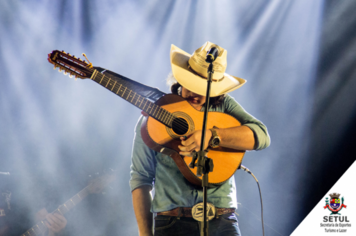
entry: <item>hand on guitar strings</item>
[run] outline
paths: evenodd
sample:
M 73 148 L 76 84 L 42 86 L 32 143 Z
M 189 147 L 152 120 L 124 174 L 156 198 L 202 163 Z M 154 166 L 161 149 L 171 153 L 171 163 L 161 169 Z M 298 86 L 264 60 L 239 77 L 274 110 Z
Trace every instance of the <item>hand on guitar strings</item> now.
M 181 141 L 181 145 L 177 145 L 180 150 L 179 154 L 184 156 L 188 156 L 192 157 L 193 155 L 193 151 L 199 152 L 200 148 L 201 140 L 202 130 L 197 130 L 190 134 L 189 137 L 184 136 L 180 137 Z M 205 135 L 205 142 L 204 149 L 205 151 L 208 147 L 212 134 L 211 130 L 206 130 Z M 142 116 L 148 116 L 147 112 L 141 111 Z
M 196 130 L 198 131 L 194 131 L 189 137 L 182 136 L 184 137 L 179 138 L 181 139 L 181 145 L 177 145 L 180 150 L 179 154 L 185 156 L 190 156 L 190 158 L 193 154 L 192 153 L 193 151 L 197 151 L 196 152 L 200 150 L 201 140 L 202 130 Z M 204 149 L 205 151 L 208 147 L 212 134 L 211 130 L 206 130 L 205 134 L 205 138 L 204 143 L 205 141 L 204 147 Z
M 45 223 L 49 230 L 55 232 L 53 233 L 57 233 L 59 232 L 63 229 L 64 229 L 67 223 L 67 222 L 66 218 L 62 215 L 58 213 L 53 213 L 46 215 L 46 219 Z

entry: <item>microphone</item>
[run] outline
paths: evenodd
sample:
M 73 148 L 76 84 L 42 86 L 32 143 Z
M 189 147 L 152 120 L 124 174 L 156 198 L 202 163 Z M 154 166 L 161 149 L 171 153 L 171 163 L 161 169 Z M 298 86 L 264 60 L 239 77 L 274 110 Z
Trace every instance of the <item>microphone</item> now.
M 216 59 L 218 55 L 218 49 L 216 47 L 212 47 L 207 53 L 206 60 L 207 63 L 211 63 L 216 60 Z

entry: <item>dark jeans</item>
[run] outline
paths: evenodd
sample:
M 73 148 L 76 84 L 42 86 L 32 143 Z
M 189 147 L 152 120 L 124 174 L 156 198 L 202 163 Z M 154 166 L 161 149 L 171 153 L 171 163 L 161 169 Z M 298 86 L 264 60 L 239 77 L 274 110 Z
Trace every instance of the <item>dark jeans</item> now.
M 177 217 L 165 216 L 156 216 L 155 221 L 155 236 L 199 236 L 200 234 L 199 222 L 191 218 L 182 217 L 178 220 Z M 220 216 L 209 221 L 208 228 L 209 236 L 240 236 L 241 234 L 238 225 L 238 221 L 235 213 L 229 213 Z

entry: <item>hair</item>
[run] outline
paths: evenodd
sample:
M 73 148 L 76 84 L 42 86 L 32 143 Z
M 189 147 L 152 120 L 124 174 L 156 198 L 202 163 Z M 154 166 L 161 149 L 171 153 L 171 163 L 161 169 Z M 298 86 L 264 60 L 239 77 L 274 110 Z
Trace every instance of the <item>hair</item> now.
M 181 97 L 181 93 L 182 85 L 178 83 L 172 73 L 169 73 L 166 80 L 167 85 L 170 86 L 170 91 L 171 89 L 172 94 L 180 95 Z M 222 103 L 226 96 L 225 94 L 215 97 L 211 97 L 208 104 L 214 107 Z

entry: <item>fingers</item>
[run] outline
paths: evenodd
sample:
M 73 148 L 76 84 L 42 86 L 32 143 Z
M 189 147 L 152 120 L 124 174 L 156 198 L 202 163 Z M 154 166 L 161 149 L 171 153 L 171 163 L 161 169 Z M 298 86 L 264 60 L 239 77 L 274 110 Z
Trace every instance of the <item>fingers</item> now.
M 198 131 L 194 131 L 187 139 L 187 136 L 184 136 L 180 137 L 181 143 L 178 147 L 180 150 L 179 154 L 185 156 L 192 156 L 191 152 L 194 151 L 200 151 L 201 138 L 202 132 L 201 130 L 196 130 Z M 212 134 L 211 131 L 207 130 L 204 145 L 204 150 L 208 148 L 209 142 L 210 139 Z
M 192 152 L 195 151 L 199 151 L 200 149 L 199 147 L 195 146 L 193 147 L 195 148 L 191 148 L 182 146 L 179 145 L 178 147 L 180 150 L 179 154 L 185 156 L 192 156 Z
M 65 217 L 57 213 L 53 213 L 55 214 L 49 214 L 46 216 L 46 220 L 45 223 L 47 227 L 51 230 L 56 233 L 60 232 L 63 228 L 64 229 L 67 223 L 67 221 Z
M 179 139 L 183 140 L 181 141 L 182 145 L 178 145 L 178 147 L 180 150 L 179 154 L 185 156 L 192 156 L 192 152 L 194 151 L 198 151 L 200 150 L 200 146 L 196 143 L 192 137 L 191 137 L 187 139 L 186 140 L 186 136 L 184 136 Z
M 191 152 L 179 152 L 179 154 L 183 156 L 192 157 L 193 155 L 193 153 Z

